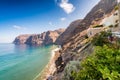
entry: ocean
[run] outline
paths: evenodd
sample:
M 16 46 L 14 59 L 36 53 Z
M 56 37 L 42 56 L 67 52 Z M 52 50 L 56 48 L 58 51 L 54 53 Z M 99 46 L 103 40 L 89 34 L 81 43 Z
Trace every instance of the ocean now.
M 51 52 L 53 49 L 58 48 L 54 45 L 45 46 L 39 47 L 31 47 L 26 45 L 22 45 L 6 44 L 0 44 L 0 80 L 33 80 L 37 75 L 38 77 L 38 73 L 39 75 L 45 67 L 49 61 L 52 53 Z

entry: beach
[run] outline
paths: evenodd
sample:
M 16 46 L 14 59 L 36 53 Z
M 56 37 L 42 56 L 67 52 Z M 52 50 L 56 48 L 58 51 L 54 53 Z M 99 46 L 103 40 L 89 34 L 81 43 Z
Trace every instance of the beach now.
M 55 64 L 55 60 L 59 57 L 60 53 L 59 52 L 60 48 L 57 48 L 53 50 L 52 49 L 50 61 L 48 63 L 41 73 L 32 80 L 45 80 L 49 77 L 54 73 L 56 69 Z

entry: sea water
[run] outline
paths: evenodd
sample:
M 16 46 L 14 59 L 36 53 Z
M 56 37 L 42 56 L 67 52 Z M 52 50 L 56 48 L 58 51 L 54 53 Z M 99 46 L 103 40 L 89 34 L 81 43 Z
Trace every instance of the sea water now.
M 0 44 L 0 80 L 32 80 L 42 71 L 49 61 L 49 60 L 51 56 L 51 51 L 56 48 L 56 47 L 57 46 L 53 45 L 38 47 L 33 47 L 25 45 L 21 45 L 7 44 Z

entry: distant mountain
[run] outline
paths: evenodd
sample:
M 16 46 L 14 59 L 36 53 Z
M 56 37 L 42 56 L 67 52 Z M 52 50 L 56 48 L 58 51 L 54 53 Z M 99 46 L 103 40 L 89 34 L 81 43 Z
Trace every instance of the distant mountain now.
M 51 31 L 44 32 L 40 34 L 31 34 L 33 35 L 28 34 L 24 35 L 20 35 L 14 39 L 16 40 L 13 41 L 13 43 L 17 45 L 24 44 L 31 45 L 31 46 L 35 45 L 40 46 L 38 45 L 43 45 L 54 44 L 54 43 L 58 37 L 59 35 L 63 33 L 65 29 L 57 29 L 59 30 Z
M 13 42 L 13 43 L 18 45 L 21 44 L 25 44 L 26 40 L 32 35 L 29 34 L 25 34 L 17 36 Z

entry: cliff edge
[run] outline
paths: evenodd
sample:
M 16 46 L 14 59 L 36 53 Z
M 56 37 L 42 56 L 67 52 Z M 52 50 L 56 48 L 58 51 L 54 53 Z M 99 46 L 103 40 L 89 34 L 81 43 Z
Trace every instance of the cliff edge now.
M 34 46 L 38 45 L 37 46 L 41 45 L 45 45 L 54 44 L 54 43 L 59 36 L 60 35 L 64 32 L 65 29 L 59 29 L 57 30 L 44 32 L 40 34 L 30 34 L 32 35 L 28 34 L 24 35 L 19 35 L 18 37 L 14 38 L 16 39 L 12 42 L 17 45 L 23 44 L 32 45 L 30 46 L 36 45 Z

